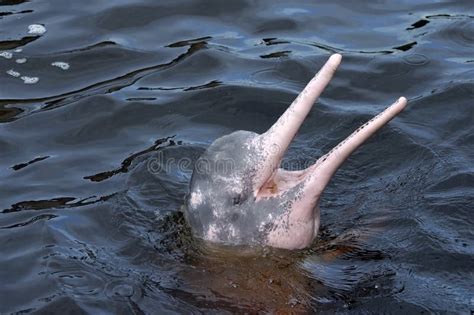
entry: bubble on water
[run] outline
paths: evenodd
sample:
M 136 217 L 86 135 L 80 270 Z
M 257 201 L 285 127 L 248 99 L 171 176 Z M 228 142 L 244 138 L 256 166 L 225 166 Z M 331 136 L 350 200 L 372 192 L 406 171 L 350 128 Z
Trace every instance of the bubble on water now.
M 126 283 L 121 280 L 117 280 L 107 284 L 105 290 L 108 297 L 114 300 L 119 301 L 126 301 L 140 294 L 139 289 L 137 289 L 135 285 L 131 283 Z
M 0 51 L 0 57 L 6 58 L 7 59 L 11 59 L 13 55 L 11 52 L 2 51 L 1 53 Z
M 27 59 L 25 58 L 18 58 L 20 59 L 16 59 L 15 62 L 19 64 L 22 64 L 27 62 Z
M 20 75 L 20 73 L 12 69 L 8 70 L 7 72 L 5 72 L 11 76 L 15 77 L 19 77 Z
M 42 35 L 46 32 L 46 28 L 43 25 L 39 24 L 33 24 L 28 26 L 28 33 L 34 35 Z
M 36 84 L 39 80 L 39 78 L 38 77 L 34 77 L 22 76 L 21 78 L 24 82 L 24 84 Z
M 127 284 L 122 284 L 115 286 L 113 289 L 113 293 L 118 296 L 125 297 L 129 297 L 133 296 L 134 291 L 133 287 Z
M 232 288 L 238 288 L 239 287 L 237 283 L 235 283 L 232 281 L 230 281 L 229 284 Z
M 68 63 L 64 62 L 63 62 L 58 61 L 54 62 L 50 65 L 61 68 L 63 70 L 67 70 L 71 67 L 70 66 Z
M 264 85 L 270 85 L 279 83 L 283 80 L 279 77 L 277 70 L 272 68 L 269 68 L 261 70 L 251 73 L 250 78 L 253 82 Z
M 420 54 L 411 54 L 407 55 L 402 58 L 405 63 L 411 65 L 415 66 L 419 66 L 427 64 L 430 61 L 428 57 L 424 55 Z

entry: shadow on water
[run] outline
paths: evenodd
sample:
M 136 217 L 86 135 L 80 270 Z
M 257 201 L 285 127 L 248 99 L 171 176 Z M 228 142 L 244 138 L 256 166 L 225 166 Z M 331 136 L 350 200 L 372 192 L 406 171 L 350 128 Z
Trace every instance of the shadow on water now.
M 473 312 L 472 292 L 472 203 L 474 145 L 473 78 L 474 14 L 470 14 L 471 2 L 389 1 L 350 3 L 342 1 L 297 2 L 267 1 L 164 1 L 62 2 L 11 1 L 0 1 L 0 235 L 2 241 L 0 263 L 0 313 L 164 313 L 367 312 L 372 313 Z M 333 51 L 344 55 L 340 70 L 306 120 L 284 160 L 291 169 L 310 164 L 401 94 L 409 97 L 409 107 L 354 154 L 337 173 L 321 200 L 321 231 L 312 245 L 303 251 L 286 251 L 269 248 L 226 247 L 209 244 L 193 238 L 181 212 L 194 162 L 214 139 L 238 129 L 262 133 L 275 121 Z

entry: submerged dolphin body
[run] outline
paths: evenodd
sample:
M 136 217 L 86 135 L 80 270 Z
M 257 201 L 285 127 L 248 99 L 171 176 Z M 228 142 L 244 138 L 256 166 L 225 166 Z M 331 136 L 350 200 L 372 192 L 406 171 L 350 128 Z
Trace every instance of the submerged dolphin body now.
M 195 236 L 213 242 L 236 245 L 267 245 L 280 248 L 295 249 L 307 247 L 311 243 L 318 231 L 320 223 L 319 199 L 322 193 L 333 175 L 350 154 L 372 135 L 404 109 L 407 101 L 403 96 L 389 107 L 359 128 L 329 152 L 317 160 L 315 164 L 303 170 L 289 171 L 280 168 L 281 161 L 290 144 L 315 102 L 329 82 L 341 61 L 341 55 L 336 54 L 331 57 L 290 106 L 270 129 L 261 135 L 246 131 L 238 131 L 215 140 L 197 161 L 192 176 L 189 193 L 186 199 L 185 216 Z

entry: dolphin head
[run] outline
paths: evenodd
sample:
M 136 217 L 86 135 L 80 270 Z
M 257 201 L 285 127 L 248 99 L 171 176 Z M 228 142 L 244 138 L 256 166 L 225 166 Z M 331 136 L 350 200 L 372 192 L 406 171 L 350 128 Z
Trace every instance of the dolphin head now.
M 341 55 L 336 54 L 331 56 L 326 63 L 274 125 L 262 134 L 245 131 L 238 131 L 222 137 L 213 142 L 196 162 L 191 180 L 190 191 L 186 198 L 185 216 L 195 235 L 208 241 L 234 245 L 267 245 L 280 248 L 293 249 L 304 248 L 311 243 L 319 229 L 319 202 L 321 194 L 338 168 L 357 147 L 406 107 L 406 101 L 403 97 L 362 126 L 328 153 L 318 159 L 315 164 L 303 170 L 290 171 L 280 168 L 281 161 L 296 133 L 318 97 L 329 82 L 341 61 Z

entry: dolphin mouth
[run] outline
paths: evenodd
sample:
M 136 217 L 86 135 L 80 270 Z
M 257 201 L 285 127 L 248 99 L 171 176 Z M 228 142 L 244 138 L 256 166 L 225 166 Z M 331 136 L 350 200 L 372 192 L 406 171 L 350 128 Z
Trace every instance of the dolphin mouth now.
M 298 171 L 288 171 L 280 168 L 281 161 L 295 135 L 318 98 L 333 76 L 341 61 L 341 55 L 334 53 L 289 107 L 269 130 L 258 137 L 257 144 L 263 151 L 263 160 L 259 166 L 259 170 L 254 181 L 254 194 L 256 201 L 281 195 L 299 184 L 303 184 L 303 199 L 312 204 L 316 204 L 321 194 L 336 171 L 350 155 L 371 136 L 401 112 L 406 106 L 407 102 L 406 98 L 401 97 L 379 114 L 361 126 L 326 154 L 322 156 L 312 165 L 306 169 Z

